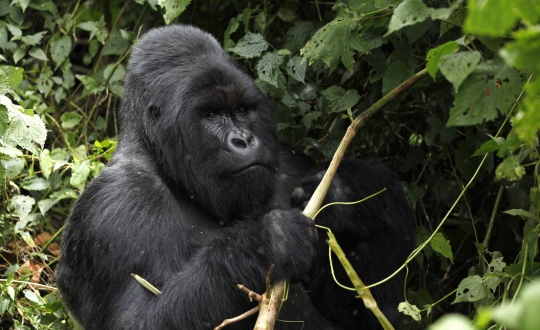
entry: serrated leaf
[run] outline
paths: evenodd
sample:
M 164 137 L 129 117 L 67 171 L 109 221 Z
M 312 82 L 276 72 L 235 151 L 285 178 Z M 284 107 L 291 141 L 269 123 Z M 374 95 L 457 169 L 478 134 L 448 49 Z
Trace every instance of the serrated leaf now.
M 20 195 L 17 195 L 13 196 L 10 202 L 10 208 L 14 210 L 19 216 L 22 220 L 23 219 L 30 213 L 35 202 L 34 198 L 30 197 L 31 196 Z
M 22 187 L 23 188 L 27 190 L 34 191 L 38 191 L 45 190 L 49 188 L 50 188 L 50 183 L 46 180 L 42 178 L 38 177 L 34 177 L 30 179 L 23 182 Z
M 539 61 L 532 61 L 529 59 L 538 57 L 540 53 L 540 26 L 536 25 L 516 32 L 513 35 L 515 40 L 506 44 L 504 48 L 499 51 L 499 53 L 506 63 L 519 69 L 540 72 L 540 65 Z
M 5 173 L 9 179 L 12 179 L 20 174 L 24 168 L 25 163 L 23 159 L 17 158 L 12 158 L 5 160 L 1 160 L 2 165 L 5 170 Z
M 268 44 L 262 35 L 257 33 L 249 33 L 242 37 L 234 47 L 229 49 L 228 50 L 237 54 L 242 57 L 247 58 L 259 57 L 264 50 L 265 52 L 268 47 Z
M 43 121 L 36 115 L 31 116 L 24 113 L 22 107 L 13 104 L 7 97 L 0 95 L 0 104 L 5 105 L 8 111 L 9 125 L 5 133 L 5 137 L 6 141 L 12 141 L 24 148 L 33 152 L 35 147 L 33 144 L 36 143 L 43 147 L 46 137 L 47 132 Z
M 75 111 L 71 111 L 73 112 L 69 112 L 62 114 L 61 118 L 61 126 L 65 129 L 69 129 L 75 127 L 82 119 L 82 115 Z
M 279 67 L 283 61 L 283 57 L 277 54 L 277 52 L 270 52 L 272 53 L 267 53 L 257 62 L 256 69 L 257 74 L 260 79 L 269 83 L 277 87 L 278 87 L 278 83 Z
M 300 51 L 305 60 L 311 65 L 317 60 L 321 60 L 330 67 L 331 72 L 336 68 L 340 60 L 349 71 L 353 72 L 354 56 L 353 50 L 363 53 L 369 53 L 369 47 L 362 38 L 359 32 L 360 26 L 359 21 L 361 18 L 357 13 L 351 12 L 347 12 L 347 16 L 340 15 L 335 19 L 318 30 Z
M 42 40 L 44 35 L 48 32 L 45 31 L 44 31 L 31 35 L 26 35 L 21 37 L 22 42 L 28 46 L 36 46 Z
M 406 302 L 401 302 L 398 306 L 398 311 L 406 315 L 408 315 L 412 317 L 415 321 L 421 321 L 421 317 L 420 310 L 415 305 L 411 305 L 409 302 L 405 301 Z
M 428 51 L 426 58 L 427 62 L 426 67 L 431 77 L 432 77 L 434 80 L 439 69 L 439 59 L 443 56 L 450 54 L 457 49 L 458 45 L 455 41 L 450 41 L 448 42 Z
M 460 87 L 460 92 L 456 94 L 453 106 L 450 111 L 450 117 L 447 124 L 449 126 L 474 125 L 497 118 L 499 114 L 507 114 L 521 89 L 521 79 L 514 69 L 497 61 L 497 62 L 490 61 L 488 62 L 479 64 L 473 72 L 465 80 Z
M 522 209 L 512 209 L 502 212 L 514 216 L 522 216 L 528 218 L 534 218 L 535 216 L 533 213 L 526 211 Z
M 40 48 L 34 47 L 29 51 L 29 55 L 37 59 L 44 61 L 48 61 L 48 59 L 46 55 L 42 49 Z
M 453 255 L 451 247 L 449 243 L 445 238 L 442 233 L 439 232 L 435 234 L 435 235 L 430 241 L 430 245 L 433 249 L 434 250 L 439 253 L 453 262 Z
M 94 94 L 98 93 L 104 89 L 104 87 L 103 86 L 99 86 L 95 79 L 89 76 L 81 75 L 76 75 L 77 79 L 79 79 L 83 84 L 85 88 L 89 93 Z
M 314 27 L 312 22 L 301 21 L 297 21 L 287 32 L 287 39 L 283 47 L 290 50 L 293 53 L 295 53 L 301 49 L 306 43 L 313 34 L 314 30 Z
M 399 4 L 395 9 L 390 22 L 386 36 L 406 26 L 413 25 L 421 22 L 428 18 L 428 7 L 420 0 L 406 0 Z
M 320 93 L 329 101 L 329 107 L 331 112 L 338 112 L 345 111 L 349 108 L 353 107 L 357 104 L 360 99 L 360 97 L 357 91 L 353 89 L 346 91 L 342 88 L 338 86 L 332 86 Z
M 451 303 L 454 304 L 460 302 L 472 302 L 480 300 L 486 296 L 487 292 L 487 288 L 483 284 L 482 278 L 477 275 L 473 275 L 475 276 L 468 277 L 462 280 L 458 287 L 456 294 L 456 299 Z
M 288 61 L 286 68 L 288 75 L 301 82 L 304 82 L 306 72 L 307 68 L 307 63 L 299 56 L 295 56 Z
M 5 24 L 9 31 L 14 37 L 18 37 L 22 36 L 22 30 L 19 28 L 11 24 L 7 23 L 5 23 Z
M 183 13 L 189 4 L 191 0 L 157 0 L 159 6 L 165 9 L 165 13 L 163 16 L 165 23 L 168 25 L 176 18 L 182 13 Z
M 71 51 L 72 44 L 71 37 L 65 35 L 60 37 L 58 36 L 53 37 L 51 41 L 51 56 L 52 60 L 56 63 L 56 68 L 58 68 L 62 63 L 69 55 Z
M 519 156 L 512 155 L 504 159 L 502 163 L 498 166 L 495 172 L 495 181 L 505 180 L 513 182 L 520 180 L 525 173 L 525 168 L 520 165 Z
M 461 84 L 476 67 L 482 56 L 478 51 L 473 51 L 471 52 L 461 52 L 454 54 L 446 55 L 440 58 L 438 65 L 442 73 L 448 81 L 452 83 L 456 92 L 457 93 Z

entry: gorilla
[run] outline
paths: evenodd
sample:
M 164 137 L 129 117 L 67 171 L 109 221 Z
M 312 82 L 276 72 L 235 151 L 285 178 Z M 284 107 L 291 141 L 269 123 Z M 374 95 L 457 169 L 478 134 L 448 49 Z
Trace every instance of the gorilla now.
M 119 112 L 119 140 L 117 149 L 104 171 L 87 186 L 70 214 L 63 238 L 61 260 L 57 270 L 56 279 L 65 304 L 84 329 L 181 329 L 186 330 L 213 329 L 225 319 L 240 315 L 255 306 L 235 285 L 242 284 L 259 293 L 264 293 L 267 271 L 275 264 L 272 280 L 293 279 L 288 298 L 282 308 L 275 329 L 378 329 L 378 323 L 354 292 L 342 289 L 335 284 L 330 271 L 327 245 L 316 241 L 326 235 L 322 230 L 318 235 L 314 222 L 291 205 L 292 192 L 297 186 L 299 206 L 309 198 L 325 172 L 278 142 L 276 122 L 270 102 L 250 78 L 211 35 L 191 26 L 177 25 L 150 30 L 135 46 L 128 67 L 124 94 Z M 349 160 L 341 164 L 324 202 L 357 201 L 386 187 L 386 192 L 357 205 L 331 207 L 320 213 L 315 223 L 331 228 L 361 278 L 368 284 L 384 279 L 400 266 L 413 248 L 414 228 L 411 209 L 403 190 L 391 171 L 375 161 Z M 397 304 L 403 300 L 403 273 L 372 291 L 382 310 L 393 323 L 398 322 Z M 162 292 L 156 296 L 133 278 L 132 273 L 138 274 Z M 253 329 L 256 316 L 227 327 L 231 329 Z M 346 285 L 351 283 L 336 258 L 334 262 L 337 279 Z

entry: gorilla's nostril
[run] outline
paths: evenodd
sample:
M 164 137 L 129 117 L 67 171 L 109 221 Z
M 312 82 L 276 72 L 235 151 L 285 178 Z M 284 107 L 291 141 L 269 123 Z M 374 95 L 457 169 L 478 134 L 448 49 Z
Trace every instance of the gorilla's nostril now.
M 238 148 L 247 148 L 247 144 L 246 144 L 245 140 L 236 138 L 233 138 L 232 141 L 231 141 L 234 146 Z

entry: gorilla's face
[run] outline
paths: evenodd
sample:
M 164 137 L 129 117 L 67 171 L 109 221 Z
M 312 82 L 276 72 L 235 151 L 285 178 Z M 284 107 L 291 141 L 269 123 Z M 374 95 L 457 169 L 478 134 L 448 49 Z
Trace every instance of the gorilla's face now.
M 185 27 L 181 34 L 167 36 L 171 47 L 151 48 L 154 36 L 163 40 L 164 36 L 150 32 L 139 43 L 130 63 L 130 68 L 125 85 L 126 99 L 138 98 L 130 108 L 137 108 L 141 116 L 133 115 L 134 109 L 126 109 L 128 105 L 123 104 L 122 125 L 126 129 L 143 130 L 148 147 L 158 160 L 161 171 L 173 186 L 183 189 L 193 199 L 204 206 L 225 222 L 264 206 L 271 198 L 276 180 L 275 176 L 279 165 L 276 125 L 272 109 L 268 100 L 257 87 L 249 76 L 245 74 L 209 35 L 198 34 L 200 43 L 194 42 L 191 37 L 189 46 L 182 42 L 186 32 Z M 142 121 L 140 129 L 128 121 Z

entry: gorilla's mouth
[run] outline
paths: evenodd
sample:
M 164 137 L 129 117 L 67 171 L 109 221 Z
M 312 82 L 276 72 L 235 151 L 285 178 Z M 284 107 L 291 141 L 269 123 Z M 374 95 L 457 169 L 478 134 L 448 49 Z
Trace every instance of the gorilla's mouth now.
M 242 174 L 258 170 L 264 168 L 269 170 L 272 171 L 272 168 L 268 165 L 270 164 L 259 162 L 256 162 L 249 164 L 238 169 L 230 173 L 235 174 Z

